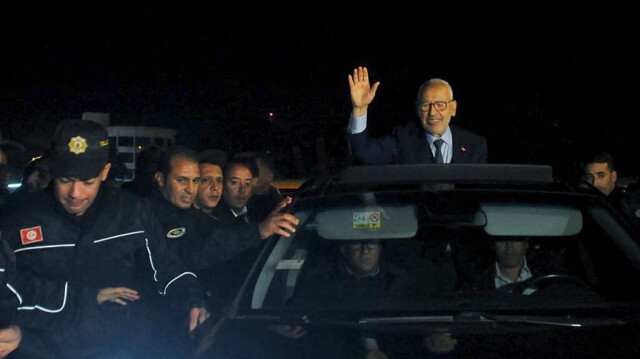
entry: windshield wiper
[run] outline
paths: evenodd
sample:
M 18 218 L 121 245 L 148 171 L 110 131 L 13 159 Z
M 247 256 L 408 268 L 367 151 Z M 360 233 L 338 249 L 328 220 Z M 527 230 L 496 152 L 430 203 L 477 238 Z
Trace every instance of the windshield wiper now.
M 520 324 L 579 328 L 584 327 L 611 326 L 620 326 L 628 323 L 625 321 L 610 317 L 585 317 L 538 315 L 502 315 L 483 312 L 465 312 L 455 315 L 409 316 L 366 317 L 355 320 L 347 318 L 335 318 L 324 316 L 318 318 L 306 315 L 288 315 L 284 316 L 274 315 L 251 315 L 241 316 L 237 319 L 246 319 L 276 321 L 282 321 L 302 325 L 309 324 L 353 326 L 366 326 L 400 324 L 419 324 L 476 325 L 480 323 L 495 324 Z
M 398 316 L 396 317 L 379 317 L 361 318 L 357 323 L 361 325 L 378 324 L 393 324 L 416 323 L 433 323 L 454 322 L 454 316 Z
M 494 315 L 486 318 L 494 322 L 507 323 L 522 323 L 527 324 L 550 325 L 554 326 L 577 327 L 609 326 L 616 325 L 623 325 L 627 323 L 618 319 L 607 317 L 597 318 L 599 317 L 586 317 L 578 318 L 570 316 L 528 316 L 506 315 Z
M 571 327 L 587 327 L 598 326 L 623 325 L 627 323 L 618 319 L 607 317 L 588 317 L 580 318 L 569 316 L 508 315 L 495 315 L 487 313 L 467 312 L 454 316 L 410 316 L 361 318 L 358 322 L 359 325 L 394 324 L 427 323 L 471 324 L 480 323 L 514 323 L 540 325 L 545 325 Z

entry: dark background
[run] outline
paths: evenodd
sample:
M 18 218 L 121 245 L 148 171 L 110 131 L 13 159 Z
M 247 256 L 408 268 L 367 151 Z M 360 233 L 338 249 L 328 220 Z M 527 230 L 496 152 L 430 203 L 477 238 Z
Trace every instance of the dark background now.
M 331 9 L 308 4 L 309 9 L 277 9 L 247 5 L 235 10 L 179 6 L 175 4 L 164 7 L 112 3 L 69 9 L 54 8 L 28 12 L 10 12 L 4 15 L 0 64 L 0 129 L 4 138 L 24 144 L 32 154 L 46 148 L 55 122 L 65 118 L 79 118 L 83 112 L 109 112 L 112 125 L 138 125 L 172 127 L 178 130 L 178 142 L 198 150 L 214 146 L 230 153 L 267 149 L 273 152 L 281 176 L 301 177 L 323 170 L 333 170 L 349 163 L 344 133 L 350 110 L 347 76 L 356 65 L 368 66 L 372 80 L 382 82 L 369 114 L 369 129 L 375 135 L 387 135 L 395 124 L 415 117 L 413 103 L 419 85 L 428 78 L 441 77 L 452 84 L 459 111 L 453 121 L 488 138 L 490 162 L 552 164 L 558 173 L 571 173 L 585 153 L 603 149 L 613 153 L 620 176 L 639 176 L 635 148 L 640 139 L 634 110 L 640 90 L 640 65 L 635 26 L 621 17 L 626 11 L 617 7 L 615 18 L 597 8 L 588 19 L 574 12 L 562 13 L 549 7 L 536 14 L 528 9 L 504 9 L 493 17 L 473 13 L 465 19 L 458 15 L 455 3 L 444 9 L 429 8 Z

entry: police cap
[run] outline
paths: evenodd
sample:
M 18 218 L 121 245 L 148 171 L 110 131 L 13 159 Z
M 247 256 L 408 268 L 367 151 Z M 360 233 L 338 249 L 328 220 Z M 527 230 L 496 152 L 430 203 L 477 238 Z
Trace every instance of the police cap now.
M 97 177 L 101 172 L 108 160 L 109 154 L 109 145 L 108 134 L 105 128 L 101 125 L 95 122 L 86 120 L 63 120 L 58 125 L 54 133 L 51 154 L 50 170 L 52 177 L 70 177 L 85 180 Z

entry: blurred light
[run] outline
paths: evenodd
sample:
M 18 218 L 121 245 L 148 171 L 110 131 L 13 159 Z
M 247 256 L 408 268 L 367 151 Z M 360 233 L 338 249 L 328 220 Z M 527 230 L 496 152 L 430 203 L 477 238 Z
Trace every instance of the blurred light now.
M 275 115 L 275 113 L 273 112 L 269 112 L 269 117 L 274 117 Z
M 21 183 L 10 183 L 6 186 L 10 189 L 16 189 L 20 187 L 21 187 Z

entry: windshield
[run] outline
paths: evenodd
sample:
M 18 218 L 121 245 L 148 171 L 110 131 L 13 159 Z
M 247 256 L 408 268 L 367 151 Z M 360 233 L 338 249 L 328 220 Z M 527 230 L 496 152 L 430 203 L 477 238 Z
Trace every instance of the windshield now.
M 420 315 L 454 315 L 461 312 L 494 313 L 499 310 L 516 311 L 567 309 L 578 310 L 604 308 L 637 302 L 640 297 L 640 282 L 638 274 L 640 251 L 636 243 L 607 210 L 581 196 L 530 192 L 457 190 L 438 192 L 369 192 L 300 201 L 296 215 L 302 220 L 297 232 L 292 238 L 280 238 L 271 248 L 253 282 L 253 290 L 248 292 L 253 313 L 281 311 L 324 312 L 373 316 L 398 312 Z

